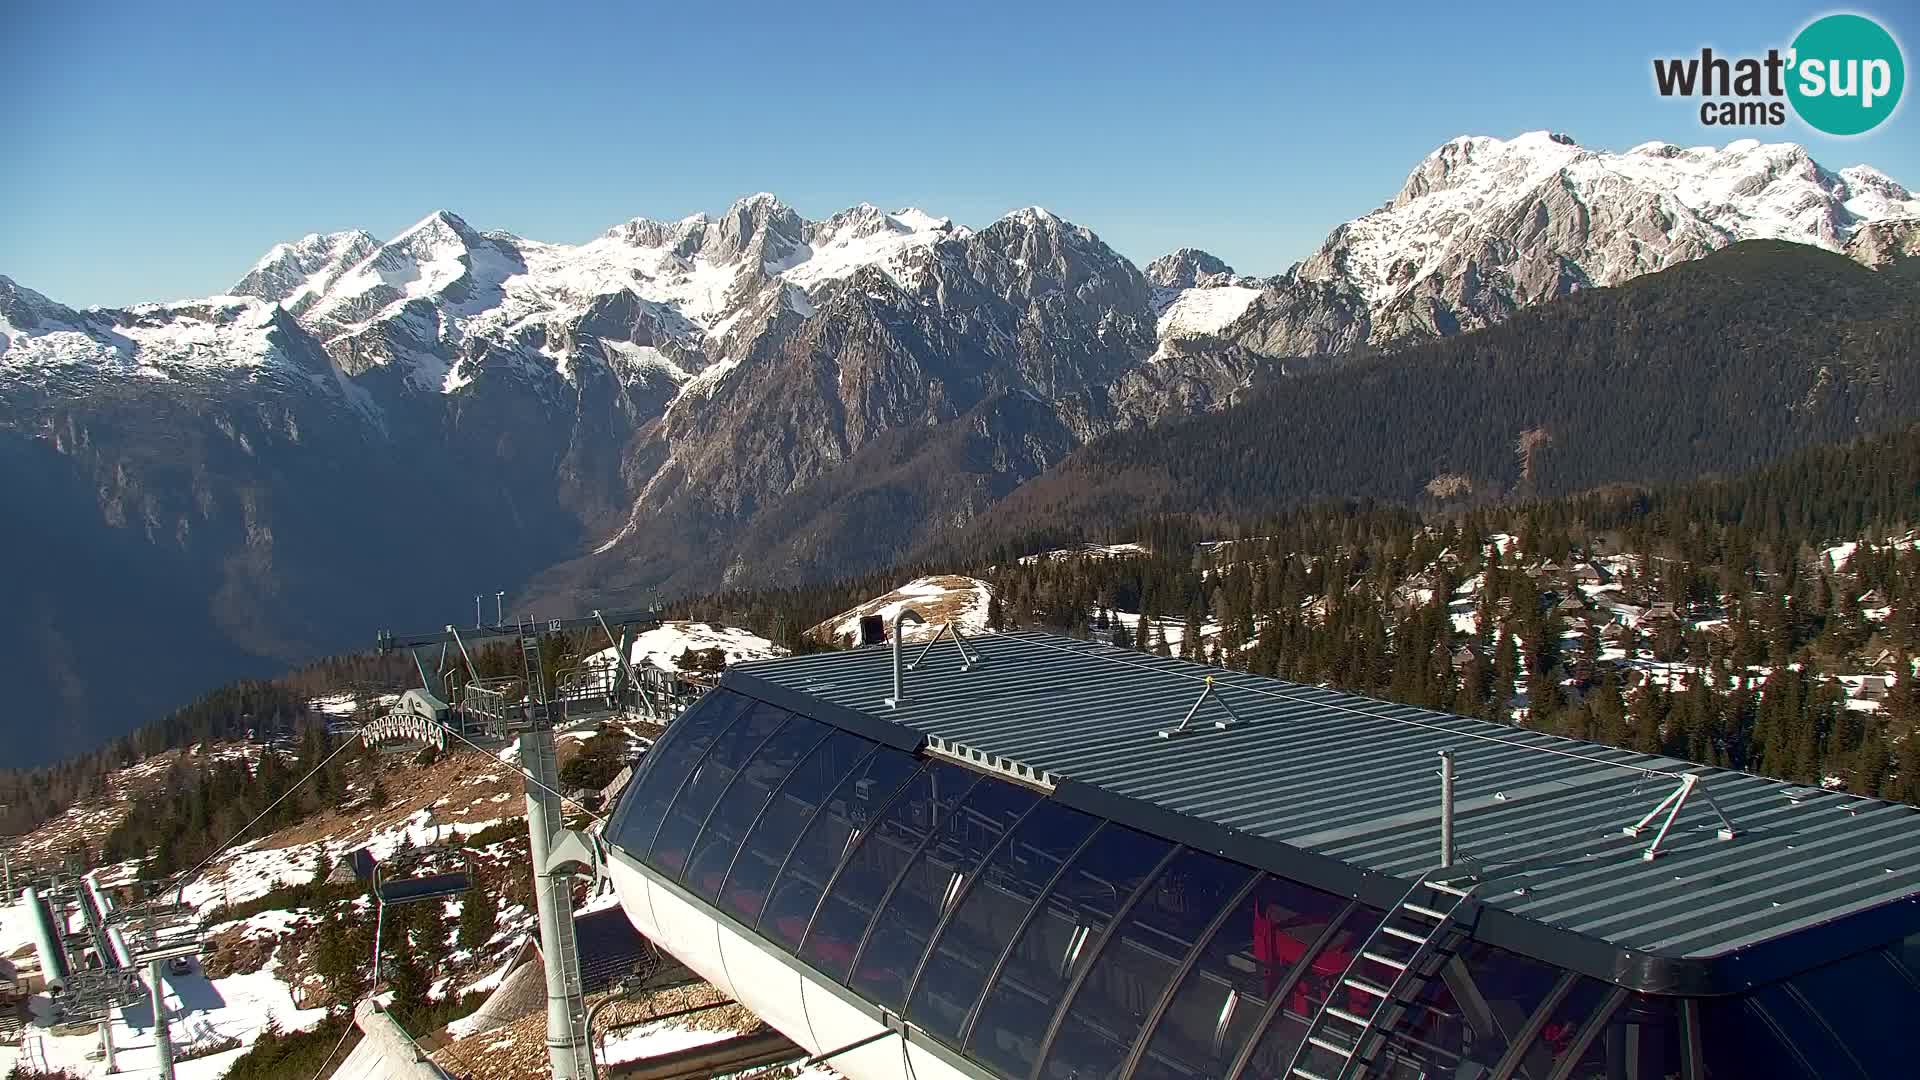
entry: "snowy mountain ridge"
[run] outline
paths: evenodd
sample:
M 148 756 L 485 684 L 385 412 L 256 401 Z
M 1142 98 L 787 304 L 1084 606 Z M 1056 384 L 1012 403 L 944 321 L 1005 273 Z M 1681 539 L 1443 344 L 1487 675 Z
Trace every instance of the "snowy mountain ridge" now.
M 1208 254 L 1186 248 L 1140 269 L 1087 228 L 1030 206 L 974 230 L 926 212 L 859 205 L 813 221 L 764 192 L 675 222 L 633 218 L 579 244 L 543 243 L 436 211 L 390 239 L 356 231 L 311 234 L 270 248 L 223 296 L 80 312 L 0 277 L 0 473 L 11 481 L 0 497 L 40 509 L 7 537 L 11 561 L 50 569 L 21 585 L 15 608 L 59 613 L 16 629 L 7 646 L 53 670 L 99 607 L 124 620 L 168 620 L 204 659 L 196 672 L 157 652 L 121 681 L 34 687 L 22 715 L 59 707 L 77 730 L 159 704 L 126 699 L 135 692 L 175 697 L 266 656 L 285 663 L 362 640 L 369 609 L 400 623 L 444 621 L 444 602 L 491 580 L 540 610 L 577 610 L 643 594 L 883 566 L 982 515 L 1098 438 L 1184 414 L 1221 409 L 1272 382 L 1344 362 L 1343 357 L 1488 325 L 1542 301 L 1689 260 L 1749 236 L 1790 236 L 1879 265 L 1920 251 L 1920 206 L 1904 188 L 1865 166 L 1830 172 L 1793 146 L 1660 147 L 1601 155 L 1544 134 L 1454 140 L 1425 157 L 1382 208 L 1336 229 L 1319 252 L 1278 278 L 1247 278 Z M 358 541 L 371 529 L 426 546 L 419 522 L 459 522 L 465 541 L 413 560 Z M 99 605 L 73 604 L 64 581 L 97 581 Z
M 1781 239 L 1840 252 L 1862 223 L 1920 214 L 1920 199 L 1880 172 L 1862 164 L 1834 172 L 1819 164 L 1798 144 L 1740 140 L 1719 148 L 1648 142 L 1619 153 L 1589 150 L 1563 134 L 1538 130 L 1507 140 L 1478 136 L 1456 137 L 1424 157 L 1389 203 L 1334 230 L 1321 249 L 1278 279 L 1250 345 L 1281 352 L 1328 337 L 1380 347 L 1487 326 L 1521 309 L 1584 288 L 1613 285 L 1748 239 Z

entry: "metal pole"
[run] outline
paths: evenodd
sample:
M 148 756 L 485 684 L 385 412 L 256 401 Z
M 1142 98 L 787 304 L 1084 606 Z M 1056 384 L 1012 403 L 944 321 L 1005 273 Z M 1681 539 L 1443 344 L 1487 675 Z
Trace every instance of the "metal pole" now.
M 101 1020 L 99 1029 L 105 1069 L 108 1074 L 114 1074 L 118 1071 L 115 1064 L 115 1052 L 112 1035 L 112 1018 L 110 1009 L 108 1015 Z
M 504 624 L 503 602 L 504 594 L 503 590 L 496 593 L 496 626 Z
M 475 627 L 477 629 L 483 626 L 483 620 L 481 604 L 483 598 L 483 594 L 476 594 L 474 598 L 476 614 Z
M 384 905 L 379 898 L 379 877 L 377 867 L 374 875 L 376 914 L 376 933 L 373 945 L 373 965 L 371 987 L 374 992 L 378 991 L 381 968 L 381 944 L 384 916 Z
M 592 1080 L 584 1000 L 580 989 L 573 921 L 571 873 L 551 870 L 548 865 L 551 851 L 565 825 L 557 793 L 559 783 L 553 731 L 545 725 L 519 734 L 518 745 L 521 762 L 527 771 L 526 798 L 531 861 L 534 869 L 536 906 L 547 993 L 547 1040 L 553 1080 Z
M 1443 869 L 1453 867 L 1455 859 L 1454 838 L 1454 750 L 1443 750 L 1439 752 L 1440 762 L 1441 791 L 1440 842 L 1441 846 L 1440 865 Z
M 149 965 L 153 1018 L 156 1041 L 157 1064 L 162 1080 L 174 1080 L 173 1056 L 165 1004 L 165 989 L 161 959 L 153 959 Z

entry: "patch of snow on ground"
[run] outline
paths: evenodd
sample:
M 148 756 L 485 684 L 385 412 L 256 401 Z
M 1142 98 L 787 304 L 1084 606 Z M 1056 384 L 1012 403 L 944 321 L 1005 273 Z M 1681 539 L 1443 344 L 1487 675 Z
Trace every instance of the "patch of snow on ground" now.
M 894 619 L 903 609 L 912 608 L 926 621 L 902 627 L 902 641 L 916 641 L 930 638 L 949 622 L 956 624 L 963 634 L 986 633 L 991 597 L 990 585 L 979 579 L 958 575 L 933 575 L 915 579 L 893 591 L 865 602 L 815 626 L 808 632 L 815 637 L 858 641 L 861 617 L 880 615 L 890 634 Z
M 1160 338 L 1181 338 L 1207 336 L 1217 333 L 1240 317 L 1261 294 L 1262 290 L 1243 286 L 1221 286 L 1209 288 L 1191 288 L 1182 290 L 1160 316 L 1157 325 Z
M 608 1036 L 599 1060 L 604 1064 L 614 1064 L 668 1054 L 719 1041 L 739 1034 L 733 1031 L 697 1029 L 678 1026 L 673 1020 L 640 1025 Z
M 1074 548 L 1058 549 L 1041 553 L 1023 556 L 1018 560 L 1023 566 L 1066 558 L 1082 557 L 1103 558 L 1118 558 L 1140 556 L 1150 554 L 1149 550 L 1143 545 L 1131 542 L 1114 544 L 1083 544 Z
M 722 649 L 728 665 L 750 660 L 765 659 L 785 655 L 787 651 L 769 640 L 744 629 L 703 622 L 669 621 L 659 627 L 639 634 L 633 643 L 630 659 L 635 666 L 648 665 L 670 672 L 681 672 L 678 662 L 681 655 L 689 650 Z M 613 664 L 617 658 L 614 649 L 608 648 L 591 655 L 585 662 L 594 665 Z
M 325 1009 L 302 1010 L 294 1005 L 288 985 L 278 977 L 277 964 L 271 963 L 257 972 L 209 980 L 196 967 L 186 975 L 168 975 L 164 980 L 171 1032 L 176 1054 L 228 1038 L 239 1038 L 243 1048 L 176 1064 L 178 1080 L 212 1080 L 222 1075 L 272 1020 L 284 1031 L 304 1030 L 325 1017 Z M 144 1003 L 117 1010 L 111 1022 L 118 1076 L 139 1080 L 157 1076 L 151 1007 Z M 75 1035 L 58 1035 L 38 1022 L 29 1032 L 40 1041 L 48 1065 L 89 1079 L 108 1075 L 107 1063 L 86 1057 L 99 1046 L 98 1029 Z M 22 905 L 0 906 L 0 953 L 10 954 L 30 941 L 26 911 Z M 17 1046 L 0 1046 L 0 1076 L 20 1060 Z M 46 998 L 35 996 L 36 1015 L 43 1015 Z

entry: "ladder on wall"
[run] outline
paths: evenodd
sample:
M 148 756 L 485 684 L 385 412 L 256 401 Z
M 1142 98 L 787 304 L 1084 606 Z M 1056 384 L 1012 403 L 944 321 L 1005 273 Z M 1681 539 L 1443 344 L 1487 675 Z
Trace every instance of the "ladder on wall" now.
M 1379 923 L 1319 1007 L 1285 1075 L 1306 1080 L 1351 1080 L 1364 1075 L 1369 1063 L 1385 1041 L 1384 1029 L 1419 994 L 1466 931 L 1455 917 L 1480 883 L 1473 874 L 1457 867 L 1424 872 Z
M 563 986 L 569 1003 L 569 1020 L 574 1037 L 573 1045 L 584 1050 L 588 1045 L 590 1037 L 587 1012 L 584 1006 L 584 995 L 578 955 L 577 936 L 573 931 L 569 912 L 567 932 L 559 934 L 556 944 Z M 570 887 L 567 896 L 570 902 Z
M 544 728 L 549 720 L 549 709 L 542 676 L 541 635 L 537 625 L 524 622 L 520 625 L 520 641 L 525 677 L 525 702 L 528 722 L 534 729 Z

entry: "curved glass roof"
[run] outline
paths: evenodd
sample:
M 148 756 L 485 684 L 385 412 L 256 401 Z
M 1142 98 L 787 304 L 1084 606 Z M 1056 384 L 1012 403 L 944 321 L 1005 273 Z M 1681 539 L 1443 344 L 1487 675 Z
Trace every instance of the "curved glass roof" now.
M 1356 901 L 1066 805 L 1040 788 L 878 742 L 722 687 L 672 724 L 615 811 L 606 839 L 653 877 L 782 953 L 799 969 L 907 1020 L 947 1052 L 1005 1077 L 1279 1078 L 1288 1072 L 1320 1007 L 1358 993 L 1342 980 L 1369 962 L 1356 955 L 1382 913 Z M 1891 1076 L 1910 1064 L 1906 1020 L 1920 1004 L 1920 935 L 1733 998 L 1690 999 L 1639 994 L 1477 941 L 1444 958 L 1387 1029 L 1373 1075 L 1578 1078 Z M 1297 1063 L 1326 1076 L 1339 1064 L 1311 1045 Z

